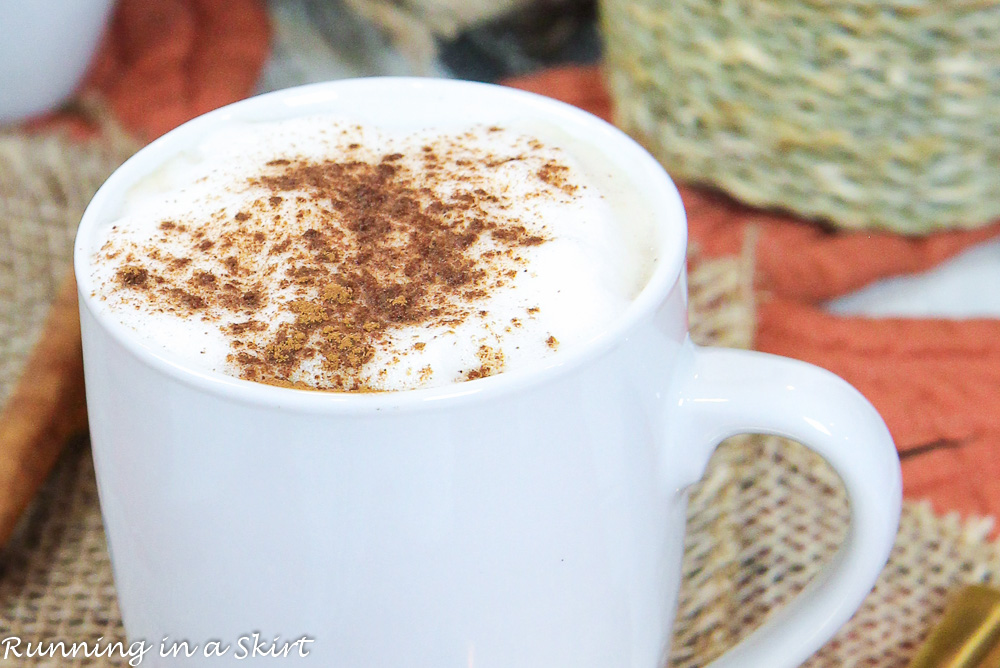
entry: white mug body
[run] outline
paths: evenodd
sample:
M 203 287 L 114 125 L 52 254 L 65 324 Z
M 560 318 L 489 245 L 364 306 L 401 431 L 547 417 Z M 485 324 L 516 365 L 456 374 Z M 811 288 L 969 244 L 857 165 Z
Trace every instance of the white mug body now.
M 235 644 L 229 660 L 238 660 L 237 641 L 259 631 L 266 639 L 311 637 L 310 658 L 320 665 L 353 668 L 373 666 L 620 667 L 659 666 L 678 589 L 685 514 L 685 481 L 663 436 L 662 412 L 642 396 L 667 389 L 668 371 L 654 389 L 641 374 L 646 356 L 626 341 L 587 363 L 489 397 L 463 396 L 415 406 L 324 411 L 296 409 L 294 401 L 265 406 L 194 386 L 154 368 L 102 332 L 90 314 L 85 314 L 87 375 L 95 459 L 121 609 L 130 637 L 160 644 L 164 637 L 202 645 L 213 638 Z M 682 341 L 662 342 L 661 363 L 668 368 Z M 225 666 L 225 659 L 195 656 L 185 663 Z M 670 306 L 679 318 L 683 302 L 676 292 Z
M 761 430 L 821 441 L 817 448 L 845 477 L 860 530 L 845 558 L 797 617 L 828 635 L 856 608 L 889 550 L 899 510 L 898 462 L 883 426 L 835 380 L 812 401 L 845 406 L 878 442 L 874 463 L 839 454 L 839 440 L 805 431 L 793 401 L 782 403 L 778 387 L 821 372 L 755 358 L 747 378 L 721 388 L 705 384 L 721 368 L 743 365 L 696 351 L 686 338 L 685 217 L 678 193 L 660 166 L 631 139 L 585 112 L 527 93 L 467 82 L 371 78 L 315 85 L 254 98 L 203 116 L 156 141 L 125 164 L 98 193 L 83 219 L 76 248 L 89 413 L 100 500 L 128 639 L 153 646 L 142 665 L 242 665 L 254 651 L 287 651 L 287 660 L 337 668 L 654 668 L 665 663 L 679 585 L 687 495 L 718 440 L 756 422 L 738 412 L 721 419 L 701 412 L 760 405 Z M 374 124 L 419 123 L 440 126 L 532 119 L 551 124 L 606 156 L 607 162 L 640 192 L 655 220 L 656 261 L 650 280 L 622 317 L 584 347 L 555 355 L 546 366 L 425 390 L 363 394 L 325 393 L 273 387 L 196 370 L 165 351 L 151 349 L 100 307 L 87 270 L 102 229 L 130 186 L 212 129 L 231 123 L 346 110 Z M 768 642 L 789 666 L 814 642 L 779 638 Z M 194 655 L 161 658 L 160 647 L 184 640 Z M 208 642 L 230 647 L 222 656 L 204 656 Z M 841 418 L 814 417 L 824 429 Z

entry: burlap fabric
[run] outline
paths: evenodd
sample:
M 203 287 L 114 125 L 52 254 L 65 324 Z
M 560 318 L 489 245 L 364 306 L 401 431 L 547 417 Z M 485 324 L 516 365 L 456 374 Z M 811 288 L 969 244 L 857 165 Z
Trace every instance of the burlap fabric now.
M 70 268 L 74 235 L 83 210 L 98 187 L 117 166 L 134 151 L 135 146 L 124 134 L 107 125 L 103 141 L 75 142 L 50 134 L 31 136 L 0 132 L 0 405 L 7 398 L 20 376 L 24 363 L 38 339 L 52 300 Z
M 1000 137 L 994 127 L 1000 108 L 1000 81 L 997 44 L 1000 6 L 993 2 L 787 0 L 753 3 L 721 3 L 710 0 L 601 0 L 610 86 L 616 101 L 618 122 L 652 149 L 672 174 L 721 188 L 754 206 L 780 207 L 807 217 L 819 217 L 848 228 L 885 228 L 911 234 L 990 223 L 1000 217 L 1000 201 L 995 186 L 1000 180 Z
M 801 447 L 775 438 L 741 437 L 724 444 L 714 456 L 702 483 L 691 492 L 683 581 L 671 666 L 701 667 L 765 619 L 768 612 L 789 600 L 832 555 L 845 532 L 847 508 L 837 476 L 821 461 Z M 89 448 L 84 440 L 72 443 L 0 558 L 0 640 L 14 635 L 26 642 L 106 642 L 124 639 L 105 545 Z M 995 581 L 1000 575 L 1000 548 L 986 540 L 991 523 L 936 516 L 926 506 L 909 504 L 905 509 L 896 548 L 882 578 L 853 621 L 807 665 L 817 667 L 864 666 L 902 668 L 940 613 L 948 593 L 959 583 Z M 79 213 L 56 215 L 85 201 L 120 154 L 106 146 L 56 144 L 58 140 L 3 137 L 18 157 L 16 169 L 3 162 L 4 205 L 20 212 L 6 235 L 28 235 L 35 221 L 48 221 L 24 255 L 44 247 L 51 252 L 31 262 L 12 258 L 0 267 L 7 274 L 22 266 L 17 279 L 5 274 L 3 286 L 19 283 L 17 294 L 36 295 L 23 312 L 41 312 L 69 258 L 69 242 Z M 749 258 L 693 262 L 690 280 L 692 334 L 703 343 L 745 347 L 752 341 L 753 315 Z M 25 666 L 122 666 L 125 660 L 79 656 L 75 658 L 10 659 L 0 665 Z M 4 348 L 4 362 L 16 368 L 18 349 Z M 21 311 L 4 301 L 5 316 L 13 321 Z

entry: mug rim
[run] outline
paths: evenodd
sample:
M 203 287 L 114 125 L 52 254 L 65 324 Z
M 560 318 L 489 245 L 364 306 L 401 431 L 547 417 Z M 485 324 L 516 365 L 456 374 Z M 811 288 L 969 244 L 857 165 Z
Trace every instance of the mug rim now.
M 537 94 L 500 85 L 459 80 L 407 77 L 369 77 L 312 83 L 254 96 L 203 114 L 175 128 L 139 150 L 115 170 L 96 193 L 84 212 L 74 242 L 74 267 L 80 304 L 112 339 L 145 364 L 192 387 L 247 404 L 313 412 L 363 412 L 438 407 L 442 403 L 477 401 L 522 390 L 587 364 L 628 339 L 628 332 L 657 309 L 680 279 L 684 268 L 687 242 L 686 216 L 679 192 L 662 166 L 636 141 L 603 119 L 572 105 Z M 477 94 L 501 97 L 546 120 L 563 121 L 573 126 L 587 126 L 589 139 L 600 152 L 621 151 L 631 172 L 646 171 L 657 183 L 656 193 L 640 190 L 651 213 L 657 243 L 656 266 L 641 291 L 615 321 L 590 340 L 568 351 L 555 353 L 543 363 L 490 376 L 433 387 L 375 392 L 343 392 L 280 387 L 243 379 L 217 371 L 198 370 L 185 363 L 182 356 L 145 344 L 130 328 L 95 306 L 94 287 L 90 277 L 91 238 L 102 222 L 105 207 L 124 182 L 131 185 L 189 145 L 189 139 L 231 120 L 281 120 L 280 110 L 294 110 L 290 117 L 324 112 L 322 105 L 348 92 L 357 94 L 385 88 L 439 91 L 448 95 L 463 87 Z

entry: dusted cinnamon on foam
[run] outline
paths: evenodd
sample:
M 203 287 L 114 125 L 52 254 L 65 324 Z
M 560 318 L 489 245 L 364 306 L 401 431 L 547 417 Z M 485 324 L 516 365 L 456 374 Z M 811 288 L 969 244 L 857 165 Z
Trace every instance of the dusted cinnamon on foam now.
M 322 390 L 361 391 L 391 389 L 384 380 L 392 366 L 425 349 L 425 332 L 455 332 L 469 319 L 490 317 L 491 297 L 515 286 L 519 272 L 536 272 L 524 253 L 551 241 L 551 231 L 541 214 L 533 216 L 534 206 L 572 205 L 586 187 L 576 183 L 574 171 L 541 141 L 494 127 L 434 136 L 406 151 L 373 147 L 349 137 L 361 128 L 341 127 L 337 154 L 322 158 L 291 153 L 264 161 L 238 182 L 239 205 L 222 205 L 212 211 L 159 221 L 153 238 L 143 241 L 122 236 L 113 228 L 94 261 L 111 263 L 114 272 L 97 291 L 132 307 L 186 319 L 198 319 L 220 330 L 229 346 L 226 370 L 247 380 Z M 449 382 L 479 378 L 504 371 L 508 352 L 499 334 L 477 342 L 474 362 Z M 515 312 L 504 314 L 502 328 L 508 332 L 539 316 L 539 307 L 526 292 Z M 430 363 L 411 374 L 407 387 L 423 386 L 437 371 Z M 556 337 L 547 330 L 539 335 L 539 346 L 551 351 L 559 347 Z M 516 188 L 497 174 L 516 166 Z

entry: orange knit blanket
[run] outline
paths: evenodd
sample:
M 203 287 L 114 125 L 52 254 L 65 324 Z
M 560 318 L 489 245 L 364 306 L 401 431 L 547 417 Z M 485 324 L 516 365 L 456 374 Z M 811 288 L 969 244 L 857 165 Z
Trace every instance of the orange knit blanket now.
M 119 0 L 110 25 L 81 87 L 83 94 L 96 94 L 107 104 L 117 120 L 129 131 L 148 141 L 199 115 L 252 94 L 269 53 L 270 23 L 263 0 Z M 83 130 L 81 118 L 70 108 L 33 121 L 37 128 L 48 130 L 55 126 L 68 126 L 72 129 Z

